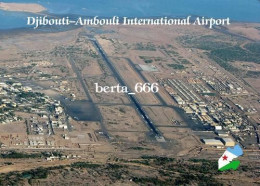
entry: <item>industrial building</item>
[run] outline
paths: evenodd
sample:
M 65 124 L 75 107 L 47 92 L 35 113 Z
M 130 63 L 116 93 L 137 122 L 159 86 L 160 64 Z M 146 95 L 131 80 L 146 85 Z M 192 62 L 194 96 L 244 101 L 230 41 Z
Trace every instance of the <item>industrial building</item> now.
M 233 139 L 229 138 L 222 138 L 222 142 L 223 142 L 225 146 L 230 146 L 231 147 L 235 146 L 235 141 L 234 143 Z
M 229 137 L 229 135 L 227 131 L 219 130 L 214 132 L 216 133 L 216 134 L 221 137 Z
M 217 139 L 202 139 L 202 142 L 206 144 L 206 145 L 215 146 L 223 146 L 223 145 L 222 141 L 221 141 Z

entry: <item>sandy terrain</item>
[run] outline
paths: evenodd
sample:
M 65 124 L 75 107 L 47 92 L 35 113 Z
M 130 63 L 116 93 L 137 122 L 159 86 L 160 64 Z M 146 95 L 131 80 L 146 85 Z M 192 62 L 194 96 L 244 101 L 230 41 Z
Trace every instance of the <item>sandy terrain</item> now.
M 39 50 L 43 51 L 45 50 L 49 50 L 54 48 L 57 46 L 74 43 L 75 40 L 79 31 L 80 30 L 71 30 L 71 31 L 56 33 L 43 34 L 31 33 L 13 34 L 9 35 L 1 34 L 0 32 L 1 41 L 5 41 L 0 43 L 0 48 L 3 50 L 7 50 L 1 54 L 1 58 L 0 59 L 5 59 L 9 60 L 12 59 L 10 55 L 11 54 L 17 54 L 17 51 L 22 51 L 26 52 Z
M 159 86 L 159 91 L 158 93 L 165 102 L 169 105 L 174 105 L 175 103 L 175 102 L 164 88 L 165 87 Z M 149 72 L 141 72 L 148 81 L 152 83 L 156 82 L 155 75 L 152 76 Z
M 38 13 L 42 12 L 46 10 L 47 9 L 42 6 L 42 5 L 31 3 L 6 3 L 0 2 L 0 9 L 8 11 L 18 11 L 23 12 Z
M 137 83 L 141 83 L 143 84 L 145 83 L 132 67 L 131 67 L 125 59 L 113 59 L 113 61 L 120 74 L 125 81 L 128 86 L 131 90 L 131 91 L 135 92 L 135 87 Z M 153 93 L 147 93 L 141 92 L 143 93 L 137 93 L 136 96 L 141 103 L 146 104 L 160 104 Z
M 181 124 L 182 120 L 181 118 L 176 112 L 176 111 L 171 108 L 163 107 L 155 106 L 157 107 L 145 107 L 144 106 L 145 110 L 157 126 L 176 126 L 176 123 L 173 121 L 177 121 L 181 123 L 177 126 L 181 125 L 184 126 L 182 122 Z
M 187 156 L 191 150 L 192 150 L 198 146 L 201 145 L 201 142 L 200 142 L 198 137 L 195 136 L 190 129 L 186 128 L 176 127 L 159 127 L 159 129 L 167 139 L 172 140 L 177 143 L 176 145 L 176 149 L 178 149 L 174 152 L 176 152 L 178 156 Z
M 101 106 L 99 107 L 103 116 L 103 120 L 109 131 L 117 140 L 122 141 L 127 141 L 134 142 L 143 141 L 147 131 L 148 133 L 148 129 L 146 125 L 140 118 L 132 107 L 128 106 L 122 106 L 124 105 L 120 106 Z
M 104 118 L 104 121 L 107 125 L 109 130 L 113 131 L 124 132 L 122 131 L 129 132 L 145 132 L 147 131 L 147 127 L 137 115 L 136 111 L 131 107 L 129 106 L 100 106 L 100 109 Z
M 96 93 L 95 86 L 94 82 L 95 83 L 98 83 L 99 86 L 115 86 L 119 83 L 115 80 L 115 78 L 111 76 L 106 77 L 102 76 L 99 76 L 95 77 L 88 77 L 87 80 L 87 85 L 90 92 L 90 94 L 92 98 L 95 103 L 106 104 L 111 104 L 115 103 L 124 104 L 128 104 L 129 102 L 129 100 L 125 93 L 118 93 L 117 92 L 111 93 L 103 93 L 105 92 L 100 93 Z
M 95 156 L 105 161 L 112 157 L 127 157 L 131 158 L 142 155 L 142 153 L 160 155 L 166 155 L 172 157 L 181 156 L 185 158 L 193 157 L 204 158 L 212 158 L 210 154 L 220 157 L 211 146 L 199 154 L 198 150 L 201 146 L 206 149 L 199 140 L 199 136 L 186 125 L 174 109 L 169 106 L 163 106 L 154 94 L 142 94 L 136 95 L 148 116 L 158 128 L 167 141 L 163 144 L 156 143 L 154 138 L 150 137 L 151 132 L 145 123 L 132 106 L 126 94 L 103 94 L 95 93 L 94 83 L 98 82 L 102 86 L 113 86 L 118 84 L 117 80 L 107 68 L 105 63 L 100 56 L 91 56 L 88 52 L 94 49 L 91 43 L 77 34 L 83 30 L 75 30 L 61 33 L 30 34 L 7 36 L 0 35 L 1 39 L 0 48 L 0 63 L 3 69 L 11 70 L 10 64 L 14 70 L 12 75 L 16 77 L 16 69 L 30 66 L 30 60 L 37 65 L 33 70 L 50 74 L 59 75 L 62 79 L 44 80 L 40 84 L 47 87 L 46 91 L 53 95 L 57 88 L 59 93 L 71 89 L 65 94 L 74 93 L 78 99 L 83 97 L 83 92 L 79 82 L 75 80 L 75 75 L 62 50 L 56 50 L 58 57 L 53 57 L 52 53 L 55 46 L 65 49 L 75 57 L 75 62 L 85 81 L 93 101 L 101 111 L 103 123 L 112 139 L 108 140 L 102 134 L 100 123 L 96 122 L 83 122 L 71 121 L 73 128 L 72 132 L 56 131 L 56 137 L 51 136 L 57 147 L 69 147 L 78 151 L 85 149 L 85 153 L 79 151 L 80 155 L 88 158 L 89 152 L 86 148 L 74 147 L 78 144 L 86 147 L 90 144 L 94 146 Z M 134 27 L 128 29 L 123 28 L 114 28 L 114 33 L 95 35 L 118 71 L 127 84 L 132 90 L 136 83 L 143 81 L 139 73 L 124 57 L 131 59 L 134 64 L 145 64 L 144 60 L 139 56 L 160 57 L 160 60 L 154 60 L 151 65 L 158 67 L 158 72 L 141 71 L 142 75 L 150 82 L 160 82 L 160 94 L 168 105 L 176 104 L 164 89 L 165 79 L 179 79 L 188 84 L 191 78 L 223 75 L 221 71 L 208 59 L 202 50 L 185 48 L 177 42 L 178 36 L 187 35 L 198 37 L 203 36 L 206 32 L 217 37 L 222 34 L 200 27 L 195 27 L 190 30 L 176 27 L 172 28 L 168 27 L 151 29 Z M 25 126 L 18 126 L 12 129 L 13 125 L 0 127 L 2 140 L 10 138 L 9 134 L 12 133 L 15 143 L 17 138 L 22 139 L 26 137 Z M 180 56 L 190 61 L 186 71 L 169 68 L 168 64 L 173 64 L 175 59 Z M 153 51 L 145 50 L 136 50 L 135 48 L 138 43 L 146 44 L 151 41 L 157 50 Z M 24 162 L 25 163 L 31 162 L 29 169 L 41 166 L 50 166 L 49 162 L 43 162 L 34 166 L 32 159 Z M 259 79 L 246 79 L 252 85 L 259 89 Z M 15 171 L 14 165 L 3 167 L 3 172 Z M 153 150 L 137 150 L 129 147 L 148 147 Z M 61 139 L 64 133 L 68 134 L 69 139 Z M 18 170 L 25 169 L 22 161 Z M 257 109 L 258 99 L 255 98 L 254 102 Z M 47 61 L 49 66 L 39 65 Z M 257 69 L 259 65 L 249 64 Z M 100 35 L 105 36 L 106 39 L 100 39 Z M 69 163 L 61 161 L 58 165 Z M 37 74 L 29 77 L 37 78 Z M 235 62 L 238 66 L 243 63 Z M 247 99 L 240 104 L 246 103 Z M 148 104 L 157 106 L 147 106 Z M 19 66 L 15 64 L 24 64 Z M 167 45 L 171 44 L 172 48 Z M 222 148 L 218 152 L 222 152 Z
M 102 71 L 100 67 L 97 62 L 94 63 L 92 62 L 90 63 L 82 70 L 82 74 L 86 75 L 87 76 L 98 76 L 102 75 Z
M 259 94 L 260 90 L 260 79 L 254 78 L 245 78 L 246 81 L 253 87 L 254 87 L 254 88 Z
M 230 30 L 228 31 L 230 31 L 237 34 L 248 37 L 249 38 L 254 40 L 258 40 L 259 42 L 260 38 L 260 31 L 256 28 L 260 26 L 257 24 L 253 25 L 255 24 L 246 24 L 246 23 L 242 25 L 240 24 L 232 24 L 232 26 L 227 28 Z
M 256 71 L 260 71 L 260 64 L 258 64 L 251 62 L 243 62 L 245 61 L 241 62 L 237 61 L 233 63 L 235 67 L 236 66 L 238 68 L 245 70 Z

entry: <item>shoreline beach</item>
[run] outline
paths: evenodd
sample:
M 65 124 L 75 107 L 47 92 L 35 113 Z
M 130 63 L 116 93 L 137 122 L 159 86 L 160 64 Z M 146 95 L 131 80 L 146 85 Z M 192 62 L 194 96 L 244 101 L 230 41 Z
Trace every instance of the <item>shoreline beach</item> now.
M 23 12 L 34 13 L 38 13 L 42 12 L 46 10 L 46 8 L 41 5 L 34 3 L 6 3 L 0 2 L 0 10 L 11 11 Z

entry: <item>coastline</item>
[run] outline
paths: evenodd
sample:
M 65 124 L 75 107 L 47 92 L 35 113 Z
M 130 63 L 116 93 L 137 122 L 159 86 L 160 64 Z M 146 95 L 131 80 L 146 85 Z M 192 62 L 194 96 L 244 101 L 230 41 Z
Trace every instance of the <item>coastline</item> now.
M 39 13 L 47 10 L 46 8 L 39 4 L 33 3 L 8 3 L 0 2 L 0 10 L 11 11 L 22 12 L 35 13 Z

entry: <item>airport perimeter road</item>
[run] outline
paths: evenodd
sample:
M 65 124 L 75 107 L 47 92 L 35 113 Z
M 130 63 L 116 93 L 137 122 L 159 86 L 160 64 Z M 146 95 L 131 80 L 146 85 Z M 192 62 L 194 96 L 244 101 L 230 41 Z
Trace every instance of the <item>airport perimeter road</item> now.
M 75 62 L 73 58 L 74 57 L 68 56 L 68 60 L 70 63 L 72 67 L 72 68 L 76 75 L 78 80 L 80 83 L 84 91 L 84 92 L 89 100 L 93 103 L 92 99 L 91 98 L 90 94 L 82 76 L 81 73 L 76 66 Z M 103 118 L 99 110 L 95 104 L 94 104 L 98 113 L 100 120 L 101 125 L 101 129 L 105 137 L 110 138 L 106 127 L 105 126 L 103 122 Z

